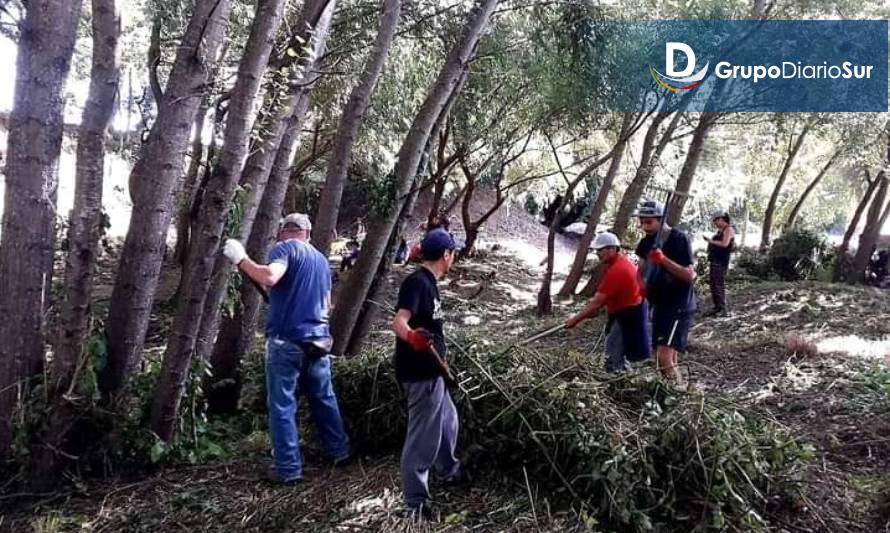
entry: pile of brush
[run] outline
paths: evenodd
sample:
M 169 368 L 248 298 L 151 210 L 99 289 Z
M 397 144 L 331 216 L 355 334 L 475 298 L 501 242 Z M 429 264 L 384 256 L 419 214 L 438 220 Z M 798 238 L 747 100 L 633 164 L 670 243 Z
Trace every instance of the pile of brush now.
M 474 462 L 515 480 L 553 505 L 571 506 L 618 529 L 634 531 L 753 530 L 767 527 L 769 510 L 778 507 L 795 492 L 800 467 L 809 452 L 774 424 L 719 397 L 678 390 L 664 383 L 651 370 L 643 369 L 631 377 L 601 373 L 585 353 L 517 349 L 504 352 L 485 340 L 465 337 L 451 340 L 451 360 L 461 385 L 452 391 L 461 415 L 461 448 L 479 450 Z M 399 449 L 405 432 L 405 407 L 387 352 L 380 351 L 338 363 L 335 374 L 338 396 L 356 439 L 370 450 L 382 452 Z

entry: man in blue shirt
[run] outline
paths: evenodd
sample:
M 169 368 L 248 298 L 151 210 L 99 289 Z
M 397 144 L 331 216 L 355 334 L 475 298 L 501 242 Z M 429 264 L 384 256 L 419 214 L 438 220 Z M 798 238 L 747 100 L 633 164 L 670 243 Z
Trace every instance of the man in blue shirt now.
M 243 273 L 261 285 L 269 288 L 269 306 L 266 329 L 266 378 L 269 424 L 274 456 L 274 467 L 269 474 L 273 481 L 289 484 L 302 481 L 302 464 L 296 420 L 299 390 L 304 390 L 323 446 L 337 466 L 351 460 L 350 446 L 331 381 L 331 366 L 329 354 L 331 342 L 328 320 L 330 301 L 331 277 L 327 259 L 310 244 L 311 221 L 305 214 L 293 213 L 283 219 L 279 233 L 279 241 L 270 251 L 268 265 L 261 265 L 248 258 L 242 244 L 232 238 L 226 241 L 223 252 Z

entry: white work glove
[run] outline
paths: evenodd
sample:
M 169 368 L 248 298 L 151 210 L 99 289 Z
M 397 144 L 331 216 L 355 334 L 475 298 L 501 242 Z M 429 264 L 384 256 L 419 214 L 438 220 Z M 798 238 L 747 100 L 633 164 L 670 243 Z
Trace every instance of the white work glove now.
M 223 254 L 236 266 L 247 257 L 247 255 L 243 245 L 238 241 L 234 239 L 227 239 L 223 248 Z

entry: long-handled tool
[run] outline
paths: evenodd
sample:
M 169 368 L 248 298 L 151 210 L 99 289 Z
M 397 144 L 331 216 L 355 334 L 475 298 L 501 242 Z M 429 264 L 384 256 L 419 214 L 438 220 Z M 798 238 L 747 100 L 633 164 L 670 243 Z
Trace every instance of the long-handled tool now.
M 515 348 L 520 347 L 549 336 L 565 329 L 567 329 L 565 323 L 560 323 L 545 330 L 534 334 L 526 338 L 520 340 L 508 346 L 497 355 L 502 355 Z

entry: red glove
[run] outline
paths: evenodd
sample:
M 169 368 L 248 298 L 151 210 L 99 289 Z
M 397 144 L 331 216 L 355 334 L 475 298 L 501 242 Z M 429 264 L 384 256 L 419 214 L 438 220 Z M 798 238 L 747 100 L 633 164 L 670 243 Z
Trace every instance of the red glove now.
M 648 256 L 648 260 L 655 265 L 660 266 L 664 264 L 666 257 L 661 249 L 656 248 L 650 252 Z
M 409 331 L 405 340 L 415 351 L 427 351 L 433 344 L 432 339 L 428 331 L 422 328 Z

